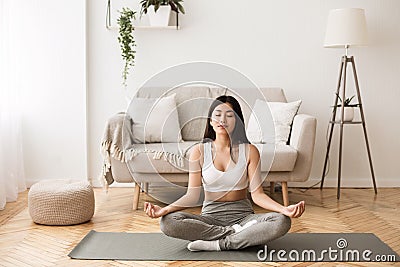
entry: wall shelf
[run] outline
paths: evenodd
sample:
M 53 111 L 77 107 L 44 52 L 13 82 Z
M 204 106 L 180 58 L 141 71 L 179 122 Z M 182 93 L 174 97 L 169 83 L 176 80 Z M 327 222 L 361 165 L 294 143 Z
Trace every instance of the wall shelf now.
M 134 29 L 137 30 L 137 29 L 140 30 L 179 30 L 180 28 L 180 26 L 153 26 L 145 25 L 135 26 L 134 24 Z M 107 29 L 110 30 L 118 30 L 118 26 L 107 26 Z
M 176 25 L 164 26 L 157 26 L 143 25 L 139 25 L 137 26 L 133 25 L 135 30 L 138 29 L 143 29 L 148 30 L 146 29 L 155 30 L 178 30 L 180 29 L 179 22 L 179 15 L 180 14 L 176 13 Z M 106 29 L 111 30 L 118 29 L 118 26 L 112 26 L 111 23 L 111 0 L 107 0 L 107 4 L 106 21 Z

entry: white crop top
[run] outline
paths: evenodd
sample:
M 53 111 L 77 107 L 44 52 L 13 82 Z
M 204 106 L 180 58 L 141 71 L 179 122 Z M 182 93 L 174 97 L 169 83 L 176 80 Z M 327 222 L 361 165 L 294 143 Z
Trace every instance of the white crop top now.
M 239 144 L 239 154 L 238 159 L 236 165 L 232 168 L 224 172 L 217 169 L 213 163 L 212 154 L 212 142 L 204 143 L 204 160 L 202 170 L 202 181 L 205 191 L 212 192 L 221 192 L 239 190 L 246 188 L 248 186 L 247 171 L 247 163 L 245 153 L 245 144 Z

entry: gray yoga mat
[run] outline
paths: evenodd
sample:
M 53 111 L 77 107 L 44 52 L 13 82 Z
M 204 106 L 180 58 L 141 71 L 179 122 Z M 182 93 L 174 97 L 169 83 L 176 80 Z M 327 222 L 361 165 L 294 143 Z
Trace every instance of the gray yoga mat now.
M 97 232 L 92 229 L 69 254 L 72 259 L 116 260 L 155 261 L 175 261 L 179 260 L 192 261 L 245 261 L 249 262 L 262 261 L 374 261 L 378 259 L 389 261 L 400 261 L 399 256 L 388 246 L 373 234 L 369 233 L 290 233 L 264 246 L 250 247 L 242 250 L 211 252 L 191 252 L 186 247 L 189 241 L 172 238 L 160 233 L 133 233 Z

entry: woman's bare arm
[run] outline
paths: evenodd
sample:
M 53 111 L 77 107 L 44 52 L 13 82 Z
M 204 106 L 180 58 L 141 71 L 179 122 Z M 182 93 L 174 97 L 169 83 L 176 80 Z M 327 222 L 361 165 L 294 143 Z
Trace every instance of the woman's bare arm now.
M 304 200 L 296 204 L 285 207 L 280 204 L 272 199 L 264 193 L 262 186 L 261 173 L 261 165 L 259 151 L 254 145 L 250 144 L 249 147 L 249 152 L 248 175 L 250 183 L 250 190 L 252 198 L 254 203 L 263 208 L 272 211 L 279 212 L 290 217 L 295 218 L 301 216 L 304 211 L 305 207 Z
M 182 210 L 189 207 L 193 207 L 199 205 L 200 198 L 202 189 L 201 168 L 201 161 L 202 155 L 201 150 L 202 146 L 203 145 L 199 144 L 192 148 L 189 160 L 189 179 L 188 186 L 186 194 L 171 204 L 167 206 L 162 208 L 157 205 L 152 204 L 146 201 L 144 205 L 144 210 L 149 217 L 153 218 L 157 218 L 165 215 L 172 212 Z

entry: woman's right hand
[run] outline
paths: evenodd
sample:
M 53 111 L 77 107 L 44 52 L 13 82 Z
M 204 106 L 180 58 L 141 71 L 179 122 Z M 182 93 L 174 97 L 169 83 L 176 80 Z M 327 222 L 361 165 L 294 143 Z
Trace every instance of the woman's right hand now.
M 157 205 L 152 204 L 149 202 L 145 202 L 144 205 L 144 210 L 149 217 L 152 218 L 157 218 L 162 216 L 166 214 L 166 210 Z
M 296 204 L 291 205 L 283 208 L 283 212 L 282 213 L 287 216 L 291 218 L 296 218 L 300 217 L 303 213 L 305 209 L 305 201 L 301 201 Z

